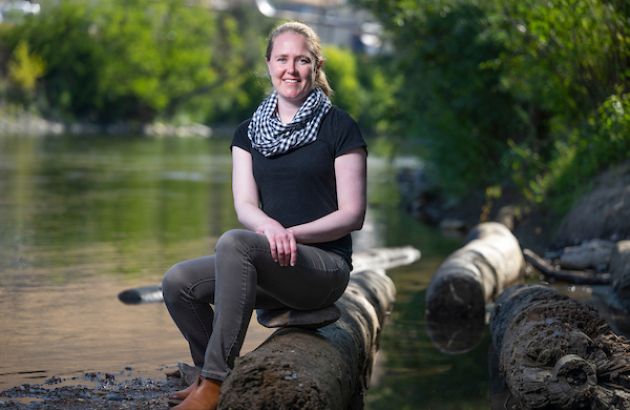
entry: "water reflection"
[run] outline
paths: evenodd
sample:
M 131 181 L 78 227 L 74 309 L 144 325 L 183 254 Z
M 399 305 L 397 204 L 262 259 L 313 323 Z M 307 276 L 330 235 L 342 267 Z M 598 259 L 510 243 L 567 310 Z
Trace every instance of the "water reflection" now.
M 230 183 L 230 159 L 227 139 L 173 139 L 56 137 L 52 138 L 16 138 L 0 136 L 0 364 L 0 389 L 25 382 L 42 381 L 54 375 L 72 377 L 86 371 L 119 371 L 129 365 L 142 375 L 161 378 L 165 366 L 188 360 L 188 350 L 162 304 L 124 305 L 115 297 L 123 289 L 159 283 L 163 272 L 173 263 L 210 252 L 219 234 L 238 225 L 232 206 Z M 468 353 L 456 356 L 446 355 L 435 348 L 427 334 L 424 313 L 424 289 L 443 258 L 460 245 L 459 240 L 444 237 L 412 220 L 399 208 L 394 166 L 370 153 L 368 186 L 369 206 L 364 229 L 354 237 L 356 250 L 374 247 L 412 245 L 422 250 L 421 262 L 388 272 L 397 286 L 397 305 L 382 334 L 381 350 L 365 405 L 369 409 L 488 409 L 487 335 Z M 256 346 L 268 333 L 253 322 L 244 351 Z
M 143 374 L 161 376 L 161 366 L 187 360 L 187 348 L 162 305 L 129 307 L 121 304 L 115 297 L 122 289 L 159 282 L 165 269 L 179 260 L 207 253 L 220 233 L 236 224 L 229 186 L 229 153 L 227 141 L 122 139 L 112 138 L 17 138 L 1 137 L 0 142 L 0 324 L 0 389 L 36 378 L 41 381 L 53 375 L 68 376 L 85 371 L 116 371 L 130 365 Z M 245 349 L 251 349 L 270 332 L 257 327 L 251 332 Z
M 451 320 L 435 321 L 427 320 L 427 333 L 434 347 L 442 352 L 452 354 L 460 354 L 468 352 L 481 342 L 485 328 L 485 322 L 483 317 L 476 317 L 460 320 L 455 319 Z

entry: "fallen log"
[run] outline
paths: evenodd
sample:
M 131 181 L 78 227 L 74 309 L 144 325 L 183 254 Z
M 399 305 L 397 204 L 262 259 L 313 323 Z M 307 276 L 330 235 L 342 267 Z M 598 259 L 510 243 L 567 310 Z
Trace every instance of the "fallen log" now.
M 373 357 L 378 348 L 378 341 L 384 321 L 391 311 L 395 297 L 395 286 L 383 271 L 366 270 L 352 273 L 347 290 L 337 303 L 343 313 L 338 321 L 317 330 L 309 330 L 298 328 L 284 328 L 277 331 L 253 351 L 236 360 L 234 369 L 223 385 L 219 409 L 244 410 L 283 409 L 311 409 L 316 410 L 363 409 L 363 394 L 368 385 L 372 367 Z
M 421 255 L 419 250 L 410 246 L 403 247 L 375 248 L 365 251 L 355 252 L 352 258 L 353 268 L 353 272 L 358 272 L 364 270 L 372 270 L 389 269 L 410 264 L 419 259 Z M 125 304 L 134 304 L 162 302 L 163 300 L 161 285 L 150 285 L 146 286 L 128 289 L 123 291 L 118 294 L 118 299 Z
M 478 224 L 468 235 L 465 246 L 451 254 L 436 271 L 426 291 L 426 303 L 427 333 L 435 347 L 445 353 L 465 353 L 475 347 L 481 340 L 486 322 L 486 306 L 506 287 L 518 280 L 523 271 L 524 262 L 518 241 L 504 225 L 494 222 Z
M 601 409 L 630 409 L 630 341 L 612 332 L 604 320 L 600 318 L 596 309 L 560 294 L 551 288 L 540 285 L 519 285 L 508 289 L 497 299 L 490 323 L 493 349 L 497 355 L 497 372 L 505 379 L 505 383 L 518 408 L 529 409 L 573 409 L 578 408 Z
M 485 318 L 485 305 L 490 302 L 508 286 L 518 280 L 522 273 L 524 262 L 518 241 L 504 225 L 495 222 L 481 223 L 470 232 L 465 246 L 449 255 L 434 274 L 426 292 L 426 306 L 427 320 L 440 322 L 464 318 Z
M 389 269 L 400 266 L 408 265 L 420 259 L 421 254 L 419 250 L 409 245 L 404 247 L 374 248 L 363 251 L 355 252 L 352 258 L 353 272 L 357 272 L 365 270 L 372 270 Z

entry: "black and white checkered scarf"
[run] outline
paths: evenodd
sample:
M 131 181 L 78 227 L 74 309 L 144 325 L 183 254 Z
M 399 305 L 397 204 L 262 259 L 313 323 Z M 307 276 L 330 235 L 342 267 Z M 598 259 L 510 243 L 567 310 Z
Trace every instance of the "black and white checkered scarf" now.
M 309 95 L 289 124 L 283 124 L 277 116 L 277 95 L 275 91 L 260 104 L 253 116 L 248 128 L 248 136 L 254 148 L 266 157 L 270 157 L 288 152 L 288 151 L 315 141 L 322 118 L 328 112 L 332 105 L 329 99 L 319 88 L 315 88 Z

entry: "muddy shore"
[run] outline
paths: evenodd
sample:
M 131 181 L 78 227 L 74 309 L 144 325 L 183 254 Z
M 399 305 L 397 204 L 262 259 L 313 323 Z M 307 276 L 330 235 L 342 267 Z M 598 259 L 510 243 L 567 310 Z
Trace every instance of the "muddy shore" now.
M 133 368 L 126 368 L 117 373 L 86 373 L 81 377 L 73 377 L 69 379 L 64 379 L 55 376 L 40 384 L 23 384 L 0 392 L 0 409 L 27 409 L 68 410 L 91 409 L 97 410 L 114 409 L 164 409 L 168 407 L 167 396 L 169 392 L 179 389 L 182 383 L 178 370 L 165 373 L 165 377 L 159 380 L 135 377 Z

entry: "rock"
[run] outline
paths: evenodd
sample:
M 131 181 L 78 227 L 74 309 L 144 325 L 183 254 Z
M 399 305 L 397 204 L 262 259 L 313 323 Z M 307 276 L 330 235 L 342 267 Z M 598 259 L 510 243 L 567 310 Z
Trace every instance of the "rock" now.
M 580 270 L 592 268 L 600 272 L 607 271 L 615 243 L 610 241 L 599 239 L 593 239 L 576 246 L 571 246 L 564 248 L 558 262 L 562 268 L 569 269 L 578 269 Z
M 528 265 L 532 267 L 541 273 L 546 281 L 555 282 L 560 281 L 574 284 L 585 285 L 607 285 L 611 283 L 610 273 L 605 272 L 596 272 L 592 270 L 562 270 L 559 265 L 539 256 L 530 249 L 524 248 L 523 254 Z
M 617 243 L 612 253 L 610 265 L 610 271 L 612 279 L 612 286 L 617 297 L 620 303 L 626 311 L 630 311 L 630 240 L 625 240 Z
M 587 240 L 598 238 L 611 240 L 615 242 L 621 240 L 630 239 L 630 160 L 615 168 L 608 171 L 596 179 L 592 190 L 583 196 L 573 207 L 560 224 L 553 241 L 553 247 L 560 248 L 579 244 Z

